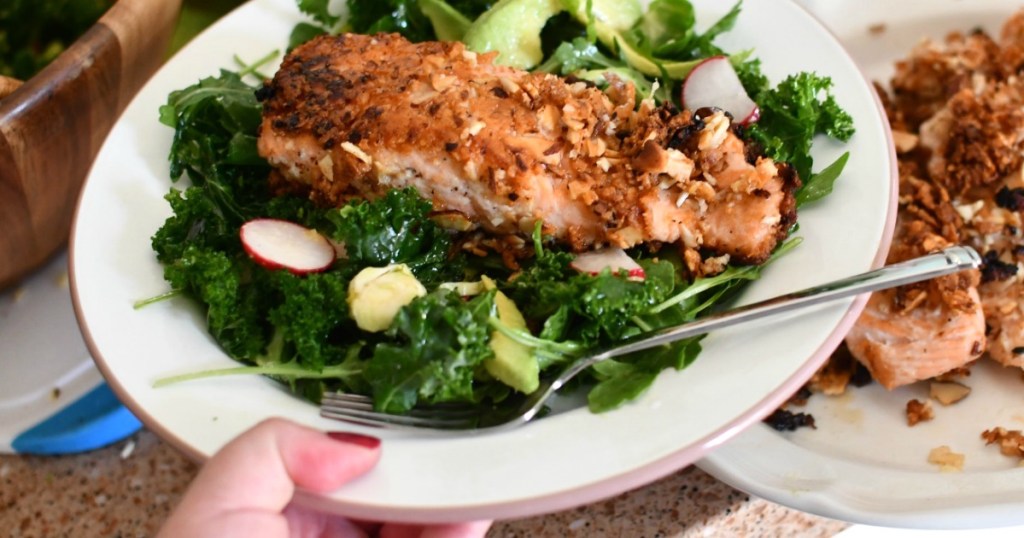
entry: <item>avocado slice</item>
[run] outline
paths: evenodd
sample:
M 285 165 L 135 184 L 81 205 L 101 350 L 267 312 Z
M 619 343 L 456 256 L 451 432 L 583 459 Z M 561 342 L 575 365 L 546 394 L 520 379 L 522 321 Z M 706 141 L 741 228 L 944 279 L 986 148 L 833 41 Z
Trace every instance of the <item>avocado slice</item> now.
M 591 12 L 596 22 L 616 31 L 627 31 L 643 16 L 643 8 L 638 0 L 591 0 Z M 572 15 L 584 25 L 588 23 L 587 8 L 587 0 L 572 0 L 566 2 Z
M 562 0 L 500 0 L 480 16 L 470 25 L 462 40 L 470 50 L 477 52 L 500 51 L 495 63 L 522 69 L 528 69 L 540 63 L 543 58 L 540 35 L 546 21 L 563 10 Z
M 489 344 L 495 356 L 483 362 L 485 370 L 496 379 L 518 391 L 527 394 L 534 392 L 539 386 L 539 364 L 530 347 L 516 341 L 497 330 L 492 333 Z M 495 296 L 495 303 L 499 320 L 511 328 L 526 329 L 526 321 L 514 302 L 498 290 Z
M 477 52 L 500 51 L 495 63 L 522 69 L 531 69 L 543 60 L 540 34 L 549 19 L 566 9 L 583 24 L 588 24 L 587 0 L 500 0 L 477 18 L 464 33 L 462 40 L 470 50 Z M 598 34 L 606 44 L 613 45 L 615 33 L 628 30 L 641 18 L 643 11 L 639 0 L 588 0 Z M 437 29 L 436 19 L 425 10 Z M 421 0 L 421 6 L 430 2 Z
M 452 7 L 443 0 L 418 0 L 418 6 L 431 23 L 437 38 L 443 41 L 460 41 L 473 23 L 467 17 Z

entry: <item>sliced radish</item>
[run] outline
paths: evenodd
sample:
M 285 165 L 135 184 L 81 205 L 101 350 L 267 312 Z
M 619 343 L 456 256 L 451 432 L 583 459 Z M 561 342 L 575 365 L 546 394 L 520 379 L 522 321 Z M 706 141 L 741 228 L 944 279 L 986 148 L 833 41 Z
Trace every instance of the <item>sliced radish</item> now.
M 580 254 L 570 263 L 571 267 L 580 272 L 596 275 L 606 268 L 611 270 L 612 274 L 618 274 L 623 270 L 627 271 L 629 280 L 644 280 L 645 274 L 643 268 L 620 248 L 605 248 Z
M 291 222 L 277 219 L 261 218 L 246 222 L 240 229 L 240 238 L 244 249 L 254 261 L 269 269 L 285 269 L 294 274 L 299 275 L 326 270 L 336 258 L 336 250 L 327 238 L 315 231 Z
M 695 110 L 706 107 L 717 107 L 727 112 L 738 122 L 743 125 L 757 121 L 759 114 L 759 110 L 755 102 L 749 97 L 728 57 L 724 56 L 712 56 L 694 67 L 684 81 L 682 91 L 682 104 L 686 109 Z

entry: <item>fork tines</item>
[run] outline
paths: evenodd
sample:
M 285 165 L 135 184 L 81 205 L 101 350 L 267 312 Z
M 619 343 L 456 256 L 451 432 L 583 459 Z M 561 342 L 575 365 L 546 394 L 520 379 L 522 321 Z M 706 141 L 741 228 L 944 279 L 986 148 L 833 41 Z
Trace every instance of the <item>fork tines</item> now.
M 320 413 L 322 417 L 372 426 L 377 426 L 446 429 L 464 429 L 476 427 L 480 414 L 480 410 L 463 404 L 442 404 L 416 407 L 402 415 L 392 414 L 375 411 L 372 400 L 367 396 L 343 393 L 331 392 L 323 394 Z

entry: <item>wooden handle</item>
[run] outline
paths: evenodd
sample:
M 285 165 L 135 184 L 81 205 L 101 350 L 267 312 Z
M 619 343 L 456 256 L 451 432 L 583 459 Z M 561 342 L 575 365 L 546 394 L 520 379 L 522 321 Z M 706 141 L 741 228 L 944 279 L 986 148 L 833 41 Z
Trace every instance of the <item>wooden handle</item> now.
M 0 76 L 0 99 L 3 99 L 12 93 L 24 83 L 19 80 L 4 76 Z
M 118 0 L 101 19 L 49 66 L 0 101 L 0 289 L 11 284 L 44 262 L 66 242 L 78 193 L 94 158 L 112 126 L 134 95 L 163 62 L 180 8 L 181 0 Z

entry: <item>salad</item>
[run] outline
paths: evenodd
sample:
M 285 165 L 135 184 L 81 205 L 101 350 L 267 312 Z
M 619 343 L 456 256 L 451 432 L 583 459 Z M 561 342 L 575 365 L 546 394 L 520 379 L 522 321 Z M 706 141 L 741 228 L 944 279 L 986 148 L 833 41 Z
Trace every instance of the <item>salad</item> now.
M 7 0 L 0 8 L 0 75 L 26 81 L 51 62 L 103 15 L 106 10 L 113 4 L 115 0 Z
M 328 390 L 370 394 L 377 409 L 398 414 L 421 405 L 459 400 L 497 406 L 537 387 L 537 379 L 592 349 L 695 318 L 713 309 L 758 275 L 765 265 L 729 263 L 708 271 L 693 272 L 676 245 L 648 243 L 610 254 L 578 253 L 547 235 L 539 222 L 525 243 L 526 256 L 511 259 L 490 246 L 496 239 L 478 230 L 461 230 L 413 189 L 396 189 L 382 196 L 325 208 L 306 196 L 283 193 L 268 182 L 272 167 L 257 148 L 264 107 L 257 95 L 265 79 L 259 62 L 207 78 L 170 95 L 159 120 L 176 130 L 170 153 L 172 181 L 187 175 L 192 185 L 166 195 L 173 213 L 151 240 L 172 291 L 139 305 L 177 295 L 189 296 L 205 306 L 209 331 L 226 353 L 245 365 L 165 379 L 160 384 L 216 375 L 263 374 L 285 383 L 294 393 L 315 402 Z M 499 44 L 497 61 L 521 69 L 555 74 L 604 88 L 625 80 L 637 89 L 637 106 L 681 110 L 698 73 L 732 72 L 740 91 L 725 85 L 740 138 L 776 161 L 789 163 L 803 182 L 795 197 L 798 207 L 828 195 L 847 157 L 816 170 L 809 151 L 814 137 L 823 134 L 845 141 L 853 134 L 852 121 L 829 94 L 830 80 L 811 73 L 796 73 L 772 87 L 751 50 L 729 54 L 714 45 L 716 37 L 729 30 L 741 12 L 740 4 L 702 33 L 695 29 L 696 13 L 686 0 L 654 0 L 644 11 L 638 3 L 559 0 L 433 1 L 348 2 L 345 17 L 331 12 L 326 0 L 301 0 L 298 7 L 311 18 L 291 32 L 290 49 L 322 34 L 396 32 L 413 42 L 458 39 L 482 53 Z M 640 395 L 664 369 L 683 369 L 700 354 L 699 337 L 595 366 L 581 382 L 591 411 L 608 411 Z M 279 232 L 282 223 L 310 232 L 312 255 L 326 258 L 301 269 L 279 255 L 279 245 L 261 246 L 265 225 Z M 797 244 L 792 238 L 776 247 L 766 264 Z M 524 20 L 517 27 L 507 24 L 509 12 Z

